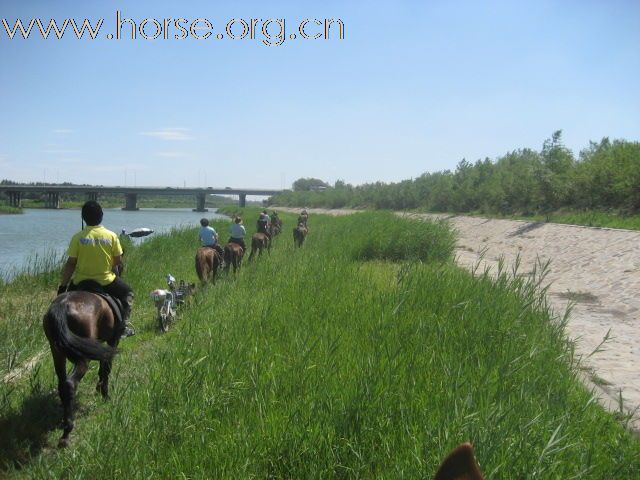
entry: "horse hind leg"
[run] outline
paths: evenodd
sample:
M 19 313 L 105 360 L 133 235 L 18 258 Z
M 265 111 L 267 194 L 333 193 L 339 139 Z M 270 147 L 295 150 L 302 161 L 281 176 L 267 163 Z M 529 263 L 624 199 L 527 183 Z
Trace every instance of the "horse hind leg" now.
M 100 392 L 103 398 L 103 399 L 107 400 L 109 397 L 108 380 L 109 376 L 112 366 L 111 362 L 101 361 L 98 374 L 99 375 L 99 379 L 96 386 L 96 390 Z
M 63 435 L 59 442 L 59 447 L 66 447 L 68 444 L 68 437 L 73 428 L 73 413 L 72 409 L 73 395 L 73 383 L 67 378 L 66 365 L 66 356 L 52 345 L 50 346 L 53 358 L 55 372 L 58 379 L 58 392 L 63 408 Z
M 109 399 L 109 377 L 112 367 L 112 361 L 101 361 L 98 374 L 99 375 L 99 379 L 96 386 L 96 391 L 99 391 L 104 399 L 107 400 Z M 116 348 L 119 342 L 116 339 L 115 341 L 108 342 L 109 346 Z
M 211 281 L 215 286 L 216 281 L 217 271 L 219 267 L 219 262 L 220 261 L 215 258 L 214 258 L 212 263 L 213 263 L 211 267 Z
M 227 248 L 225 248 L 224 253 L 224 260 L 225 264 L 224 269 L 225 274 L 228 274 L 232 263 L 234 262 L 232 254 L 231 254 Z
M 69 442 L 69 436 L 74 427 L 74 403 L 77 386 L 88 370 L 88 362 L 85 360 L 80 360 L 74 367 L 70 376 L 65 379 L 59 386 L 59 390 L 63 406 L 64 415 L 63 424 L 63 434 L 59 442 L 59 447 L 66 447 Z M 56 368 L 57 371 L 57 363 Z

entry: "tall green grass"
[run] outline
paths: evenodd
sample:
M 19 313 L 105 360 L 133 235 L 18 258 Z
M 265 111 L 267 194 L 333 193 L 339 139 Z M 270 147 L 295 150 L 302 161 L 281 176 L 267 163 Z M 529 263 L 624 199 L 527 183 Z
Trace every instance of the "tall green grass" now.
M 56 286 L 59 280 L 62 257 L 54 251 L 50 251 L 40 254 L 35 254 L 29 258 L 25 267 L 18 272 L 0 272 L 0 278 L 12 278 L 10 284 L 0 279 L 0 379 L 14 370 L 44 348 L 41 323 L 44 311 L 54 295 Z
M 385 215 L 368 218 L 311 216 L 309 237 L 301 249 L 294 249 L 291 236 L 292 218 L 285 215 L 285 233 L 276 239 L 271 253 L 244 265 L 240 276 L 224 278 L 215 286 L 200 289 L 168 335 L 155 333 L 151 303 L 144 293 L 160 285 L 167 270 L 179 278 L 193 279 L 194 228 L 151 240 L 130 253 L 127 275 L 139 294 L 134 320 L 143 333 L 123 342 L 112 376 L 112 400 L 105 404 L 94 396 L 95 367 L 80 386 L 78 425 L 70 449 L 41 452 L 42 442 L 54 443 L 60 433 L 42 420 L 45 435 L 2 433 L 9 440 L 19 440 L 11 453 L 23 463 L 6 473 L 33 478 L 430 478 L 446 452 L 461 441 L 472 440 L 487 478 L 637 478 L 640 473 L 640 444 L 601 408 L 579 381 L 571 343 L 565 338 L 561 322 L 553 319 L 535 283 L 504 273 L 494 280 L 482 273 L 472 275 L 437 257 L 420 262 L 361 261 L 353 254 L 372 230 L 381 231 L 389 226 Z M 31 405 L 56 405 L 56 397 L 43 395 L 56 385 L 49 360 L 15 389 L 2 426 L 25 426 Z M 405 238 L 405 252 L 420 250 L 418 238 Z
M 451 229 L 443 222 L 426 222 L 414 219 L 403 219 L 390 212 L 384 211 L 360 213 L 341 220 L 348 235 L 344 236 L 347 244 L 352 248 L 354 258 L 360 260 L 374 260 L 440 262 L 451 260 L 455 242 L 455 238 Z

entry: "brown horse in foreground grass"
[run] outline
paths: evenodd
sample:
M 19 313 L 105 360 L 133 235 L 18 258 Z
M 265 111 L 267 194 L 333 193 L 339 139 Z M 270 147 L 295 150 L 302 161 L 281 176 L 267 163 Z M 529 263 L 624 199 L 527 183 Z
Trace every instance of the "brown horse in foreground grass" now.
M 308 229 L 304 224 L 300 223 L 299 223 L 297 227 L 293 229 L 293 233 L 294 243 L 297 247 L 301 247 L 308 233 Z
M 239 245 L 235 243 L 231 242 L 225 245 L 224 250 L 225 270 L 227 273 L 233 264 L 234 275 L 240 268 L 244 254 L 244 249 Z
M 202 247 L 197 250 L 195 261 L 195 266 L 198 277 L 201 282 L 204 283 L 210 281 L 215 284 L 217 272 L 222 262 L 222 260 L 219 254 L 215 249 L 208 247 Z
M 87 371 L 90 360 L 100 360 L 99 379 L 96 388 L 104 398 L 108 398 L 108 380 L 112 362 L 122 331 L 108 303 L 101 296 L 85 291 L 73 291 L 59 295 L 52 303 L 43 319 L 43 327 L 50 345 L 56 374 L 58 378 L 58 390 L 63 406 L 63 434 L 59 442 L 60 447 L 68 446 L 70 434 L 74 427 L 74 402 L 77 386 Z M 74 365 L 71 375 L 67 375 L 66 360 L 70 360 Z
M 454 449 L 442 462 L 433 480 L 483 480 L 483 476 L 475 458 L 472 445 L 468 443 L 463 443 Z
M 257 233 L 252 236 L 251 243 L 251 251 L 249 257 L 249 261 L 251 261 L 257 251 L 259 255 L 262 255 L 262 251 L 266 249 L 270 254 L 271 239 L 267 234 L 263 233 Z

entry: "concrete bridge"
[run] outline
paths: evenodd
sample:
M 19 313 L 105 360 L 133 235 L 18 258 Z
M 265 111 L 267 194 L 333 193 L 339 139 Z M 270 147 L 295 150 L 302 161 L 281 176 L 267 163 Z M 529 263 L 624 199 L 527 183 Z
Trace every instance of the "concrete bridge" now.
M 20 207 L 23 193 L 43 192 L 45 196 L 45 208 L 55 209 L 59 208 L 61 193 L 69 193 L 84 194 L 87 200 L 97 200 L 100 194 L 122 194 L 125 200 L 123 210 L 138 210 L 137 203 L 138 195 L 187 195 L 195 197 L 195 207 L 193 211 L 206 212 L 205 203 L 207 195 L 215 194 L 222 195 L 238 195 L 240 208 L 246 206 L 246 196 L 270 196 L 282 192 L 282 190 L 270 189 L 216 188 L 209 187 L 205 188 L 142 187 L 100 186 L 76 186 L 46 185 L 42 186 L 22 185 L 0 185 L 0 193 L 5 193 L 9 200 L 9 204 L 14 207 Z

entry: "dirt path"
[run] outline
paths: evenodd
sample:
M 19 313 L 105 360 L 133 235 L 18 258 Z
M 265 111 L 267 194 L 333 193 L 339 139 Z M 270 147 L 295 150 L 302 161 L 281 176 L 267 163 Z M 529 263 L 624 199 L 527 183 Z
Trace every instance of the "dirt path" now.
M 506 267 L 512 265 L 518 255 L 521 261 L 519 272 L 525 275 L 530 273 L 538 259 L 550 262 L 547 280 L 550 284 L 548 298 L 555 311 L 562 316 L 569 302 L 574 304 L 567 327 L 569 337 L 576 341 L 576 353 L 581 355 L 585 381 L 591 382 L 600 394 L 602 404 L 611 411 L 620 411 L 621 401 L 625 412 L 630 413 L 640 411 L 640 231 L 598 228 L 556 224 L 459 216 L 420 214 L 424 218 L 446 218 L 458 232 L 457 263 L 468 268 L 480 262 L 481 268 L 487 266 L 496 269 L 500 258 L 504 258 Z M 353 210 L 333 210 L 311 209 L 309 213 L 348 214 Z M 636 431 L 640 431 L 640 415 L 636 415 L 630 425 Z M 608 340 L 599 348 L 608 333 Z

